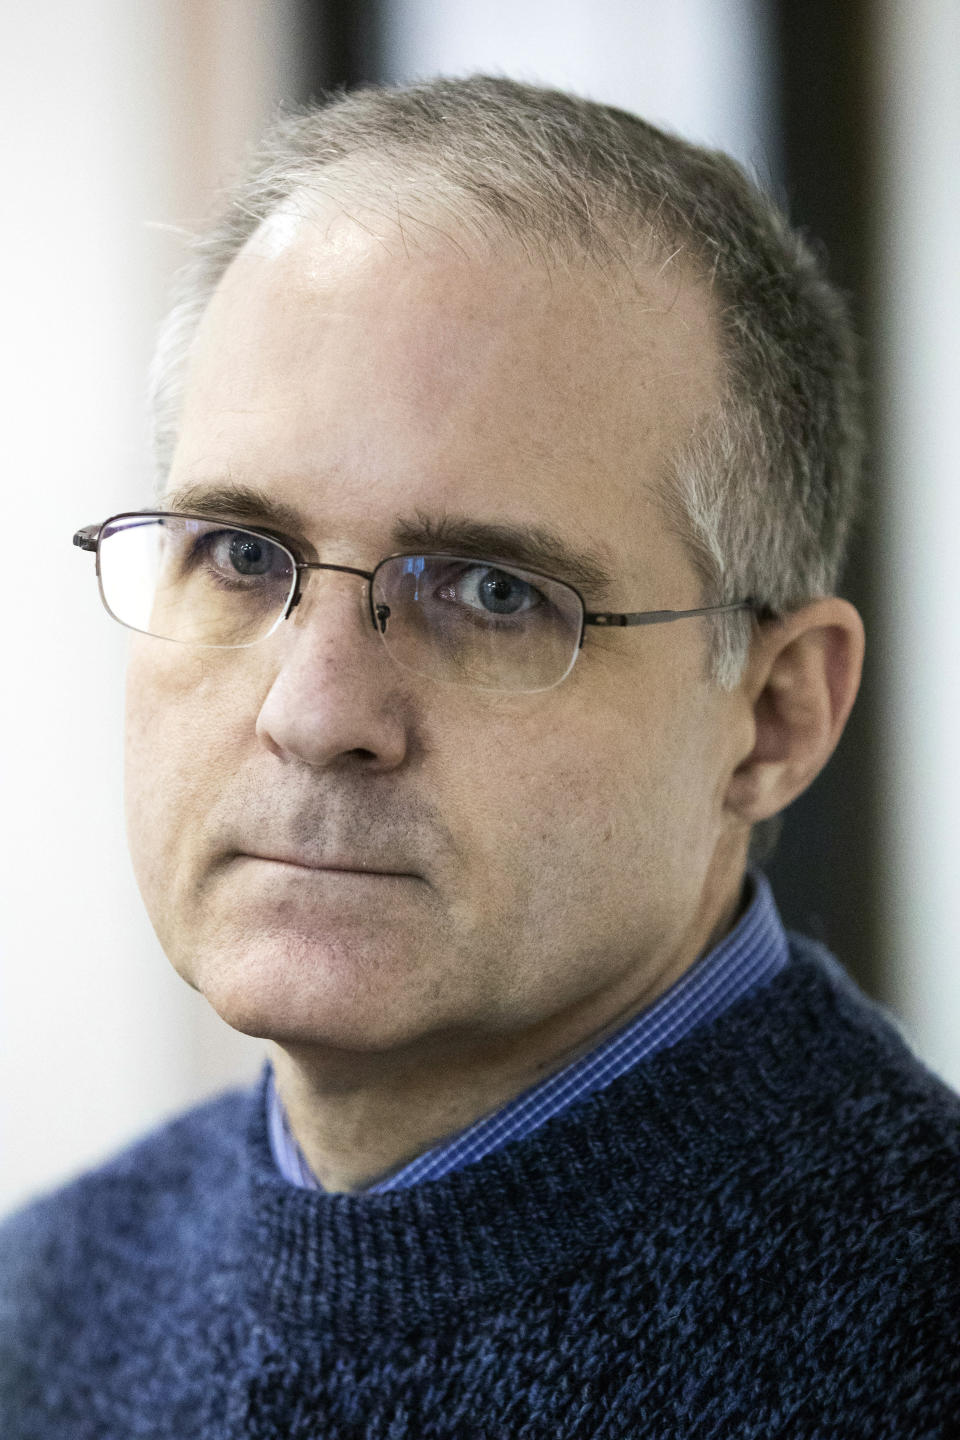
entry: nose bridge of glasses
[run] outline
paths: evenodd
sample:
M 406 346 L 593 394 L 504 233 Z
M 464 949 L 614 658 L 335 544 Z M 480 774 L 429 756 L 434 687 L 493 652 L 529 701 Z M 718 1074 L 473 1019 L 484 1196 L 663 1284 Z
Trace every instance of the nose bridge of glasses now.
M 368 587 L 373 578 L 374 572 L 351 566 L 330 562 L 304 561 L 296 564 L 298 582 L 292 603 L 291 610 L 301 603 L 303 596 L 303 586 L 299 579 L 304 571 L 330 571 L 355 576 L 365 581 L 366 585 L 360 593 L 363 613 L 368 620 L 371 616 Z

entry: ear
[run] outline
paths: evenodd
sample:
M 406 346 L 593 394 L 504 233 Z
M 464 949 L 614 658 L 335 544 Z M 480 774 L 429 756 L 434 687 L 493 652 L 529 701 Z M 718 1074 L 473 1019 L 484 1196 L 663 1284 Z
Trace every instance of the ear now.
M 839 740 L 859 688 L 865 643 L 863 625 L 858 612 L 850 603 L 834 596 L 814 601 L 780 620 L 761 622 L 740 687 L 740 698 L 749 712 L 750 748 L 737 757 L 726 795 L 726 806 L 750 825 L 778 813 L 807 788 L 824 767 Z

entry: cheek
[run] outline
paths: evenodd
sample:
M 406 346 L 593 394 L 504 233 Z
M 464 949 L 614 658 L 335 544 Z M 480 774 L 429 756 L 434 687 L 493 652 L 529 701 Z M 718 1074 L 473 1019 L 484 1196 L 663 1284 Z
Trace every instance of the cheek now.
M 642 956 L 652 960 L 667 952 L 675 934 L 677 913 L 685 908 L 705 866 L 707 825 L 694 823 L 696 777 L 690 774 L 691 754 L 672 727 L 657 729 L 617 710 L 604 716 L 597 706 L 589 715 L 527 727 L 475 726 L 472 745 L 450 755 L 445 799 L 454 832 L 464 848 L 450 907 L 456 932 L 468 937 L 467 953 L 483 958 L 484 974 L 504 1001 L 504 1013 L 534 1017 L 583 996 L 590 988 L 630 971 Z
M 218 792 L 233 755 L 240 722 L 239 707 L 225 703 L 225 692 L 207 659 L 200 659 L 177 647 L 143 637 L 132 642 L 127 676 L 126 701 L 125 803 L 129 841 L 134 868 L 149 908 L 152 893 L 161 893 L 202 837 L 201 819 Z
M 471 744 L 451 747 L 445 764 L 444 807 L 476 863 L 472 868 L 481 885 L 495 883 L 501 893 L 527 896 L 561 876 L 565 885 L 581 870 L 593 852 L 608 842 L 617 822 L 618 801 L 624 797 L 617 762 L 596 727 L 558 722 L 544 710 L 539 714 L 486 716 L 472 727 Z M 629 788 L 634 793 L 643 786 L 634 779 Z
M 522 883 L 559 892 L 572 885 L 598 890 L 630 886 L 629 871 L 639 865 L 666 873 L 709 848 L 715 783 L 711 758 L 710 719 L 695 686 L 689 703 L 675 704 L 674 687 L 664 683 L 655 697 L 632 692 L 593 694 L 587 707 L 573 694 L 562 708 L 554 701 L 526 711 L 506 704 L 476 729 L 485 739 L 454 756 L 462 780 L 453 786 L 453 812 L 462 816 L 488 869 L 501 872 L 510 887 Z

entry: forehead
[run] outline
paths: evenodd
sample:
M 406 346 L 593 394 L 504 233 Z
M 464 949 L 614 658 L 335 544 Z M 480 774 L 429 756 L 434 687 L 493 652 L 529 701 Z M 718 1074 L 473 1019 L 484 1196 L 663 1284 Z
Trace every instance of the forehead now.
M 588 545 L 615 569 L 646 561 L 666 459 L 702 413 L 715 403 L 718 356 L 710 298 L 677 266 L 604 275 L 586 264 L 550 268 L 516 251 L 479 254 L 450 234 L 428 244 L 382 213 L 345 212 L 322 202 L 301 215 L 283 213 L 264 224 L 228 269 L 204 317 L 193 350 L 171 486 L 247 484 L 308 516 L 318 532 L 310 539 L 377 548 L 399 514 L 465 515 L 478 521 L 542 525 Z

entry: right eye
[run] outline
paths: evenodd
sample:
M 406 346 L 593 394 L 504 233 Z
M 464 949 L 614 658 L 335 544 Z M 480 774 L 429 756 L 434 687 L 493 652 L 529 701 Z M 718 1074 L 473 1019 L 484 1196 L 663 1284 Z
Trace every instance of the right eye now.
M 213 563 L 229 574 L 232 570 L 235 574 L 246 577 L 267 575 L 282 557 L 282 552 L 265 538 L 248 533 L 224 531 L 210 537 L 207 548 Z
M 216 583 L 227 586 L 240 586 L 247 582 L 280 581 L 288 583 L 291 572 L 290 561 L 286 551 L 263 536 L 250 532 L 234 530 L 212 530 L 195 536 L 187 564 L 189 568 L 202 570 Z

